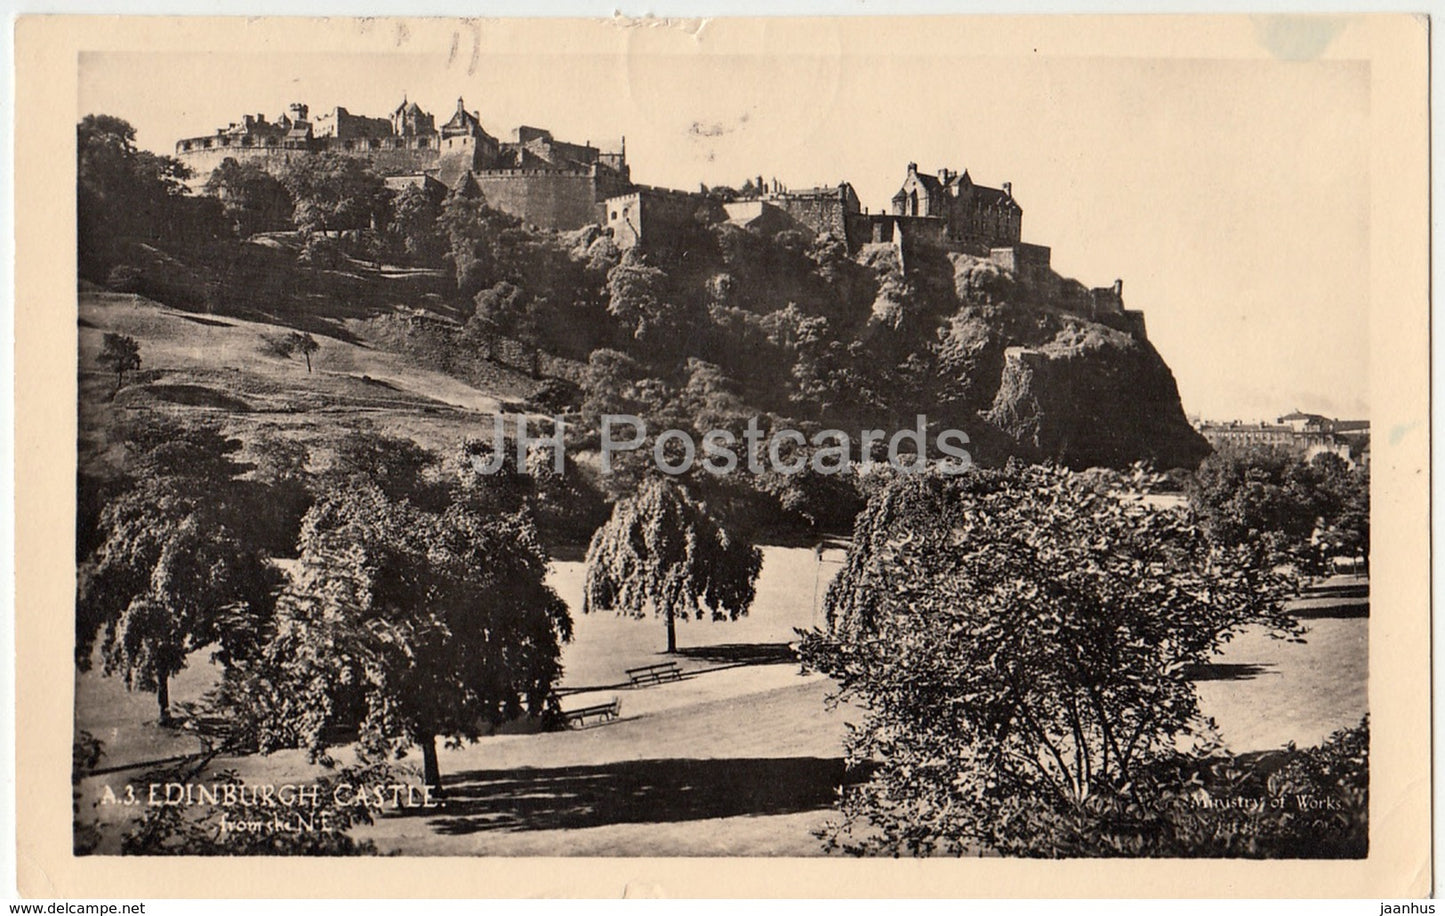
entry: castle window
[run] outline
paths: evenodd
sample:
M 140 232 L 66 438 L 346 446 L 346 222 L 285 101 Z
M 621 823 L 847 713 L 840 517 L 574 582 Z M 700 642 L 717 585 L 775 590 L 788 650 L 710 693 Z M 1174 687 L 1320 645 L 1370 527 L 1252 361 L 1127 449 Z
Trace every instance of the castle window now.
M 614 210 L 611 213 L 611 219 L 615 220 L 619 217 L 618 211 Z
M 418 139 L 418 148 L 424 149 L 428 147 L 428 139 L 423 137 Z

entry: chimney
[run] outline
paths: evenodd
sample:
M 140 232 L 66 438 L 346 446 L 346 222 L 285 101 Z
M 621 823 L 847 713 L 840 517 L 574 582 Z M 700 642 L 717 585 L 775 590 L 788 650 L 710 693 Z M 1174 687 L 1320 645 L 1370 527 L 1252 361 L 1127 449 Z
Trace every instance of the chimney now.
M 1122 279 L 1116 279 L 1113 285 L 1113 292 L 1116 297 L 1122 298 Z
M 917 162 L 909 162 L 907 167 L 907 171 L 909 175 L 916 175 L 917 171 Z
M 1012 198 L 1012 186 L 1010 181 L 1005 181 L 1002 186 L 1003 190 L 1007 197 Z

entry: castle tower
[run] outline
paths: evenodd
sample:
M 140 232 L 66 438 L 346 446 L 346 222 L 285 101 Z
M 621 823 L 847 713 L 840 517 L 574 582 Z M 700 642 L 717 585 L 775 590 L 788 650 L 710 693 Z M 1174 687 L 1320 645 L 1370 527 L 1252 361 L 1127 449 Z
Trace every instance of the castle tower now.
M 400 138 L 429 137 L 436 132 L 434 118 L 423 110 L 414 102 L 409 102 L 404 95 L 401 105 L 390 116 L 393 134 Z

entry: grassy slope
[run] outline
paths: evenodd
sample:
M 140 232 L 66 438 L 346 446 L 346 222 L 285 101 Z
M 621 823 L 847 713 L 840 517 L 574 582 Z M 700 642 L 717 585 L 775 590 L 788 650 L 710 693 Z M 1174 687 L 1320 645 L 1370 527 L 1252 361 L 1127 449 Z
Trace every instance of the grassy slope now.
M 405 358 L 353 340 L 341 329 L 335 337 L 316 336 L 321 349 L 312 355 L 313 371 L 309 375 L 302 357 L 282 358 L 266 351 L 265 338 L 285 335 L 289 327 L 220 316 L 209 316 L 175 310 L 137 296 L 82 291 L 79 304 L 81 458 L 83 463 L 114 447 L 109 432 L 125 414 L 145 407 L 215 419 L 246 440 L 258 427 L 269 426 L 313 444 L 327 442 L 350 430 L 371 427 L 412 438 L 427 447 L 450 453 L 466 435 L 490 435 L 492 418 L 505 400 L 525 396 L 531 385 L 515 373 L 499 373 L 499 388 L 484 392 L 442 373 L 413 366 Z M 94 362 L 106 331 L 129 335 L 139 342 L 143 368 L 115 395 L 113 377 Z

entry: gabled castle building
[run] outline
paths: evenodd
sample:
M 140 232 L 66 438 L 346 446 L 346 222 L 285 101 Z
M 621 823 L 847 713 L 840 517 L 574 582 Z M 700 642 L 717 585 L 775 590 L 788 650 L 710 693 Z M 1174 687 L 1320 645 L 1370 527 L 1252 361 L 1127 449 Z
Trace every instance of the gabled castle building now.
M 260 114 L 248 115 L 211 134 L 177 141 L 174 155 L 193 170 L 194 182 L 203 183 L 226 158 L 256 162 L 277 174 L 294 158 L 328 152 L 364 158 L 384 177 L 427 176 L 454 192 L 481 193 L 490 204 L 541 228 L 566 230 L 601 222 L 602 201 L 632 189 L 624 148 L 612 153 L 590 145 L 556 141 L 547 129 L 520 126 L 507 142 L 490 135 L 460 97 L 450 118 L 438 127 L 435 117 L 407 99 L 386 118 L 364 117 L 337 107 L 313 117 L 307 104 L 295 103 L 273 121 Z

